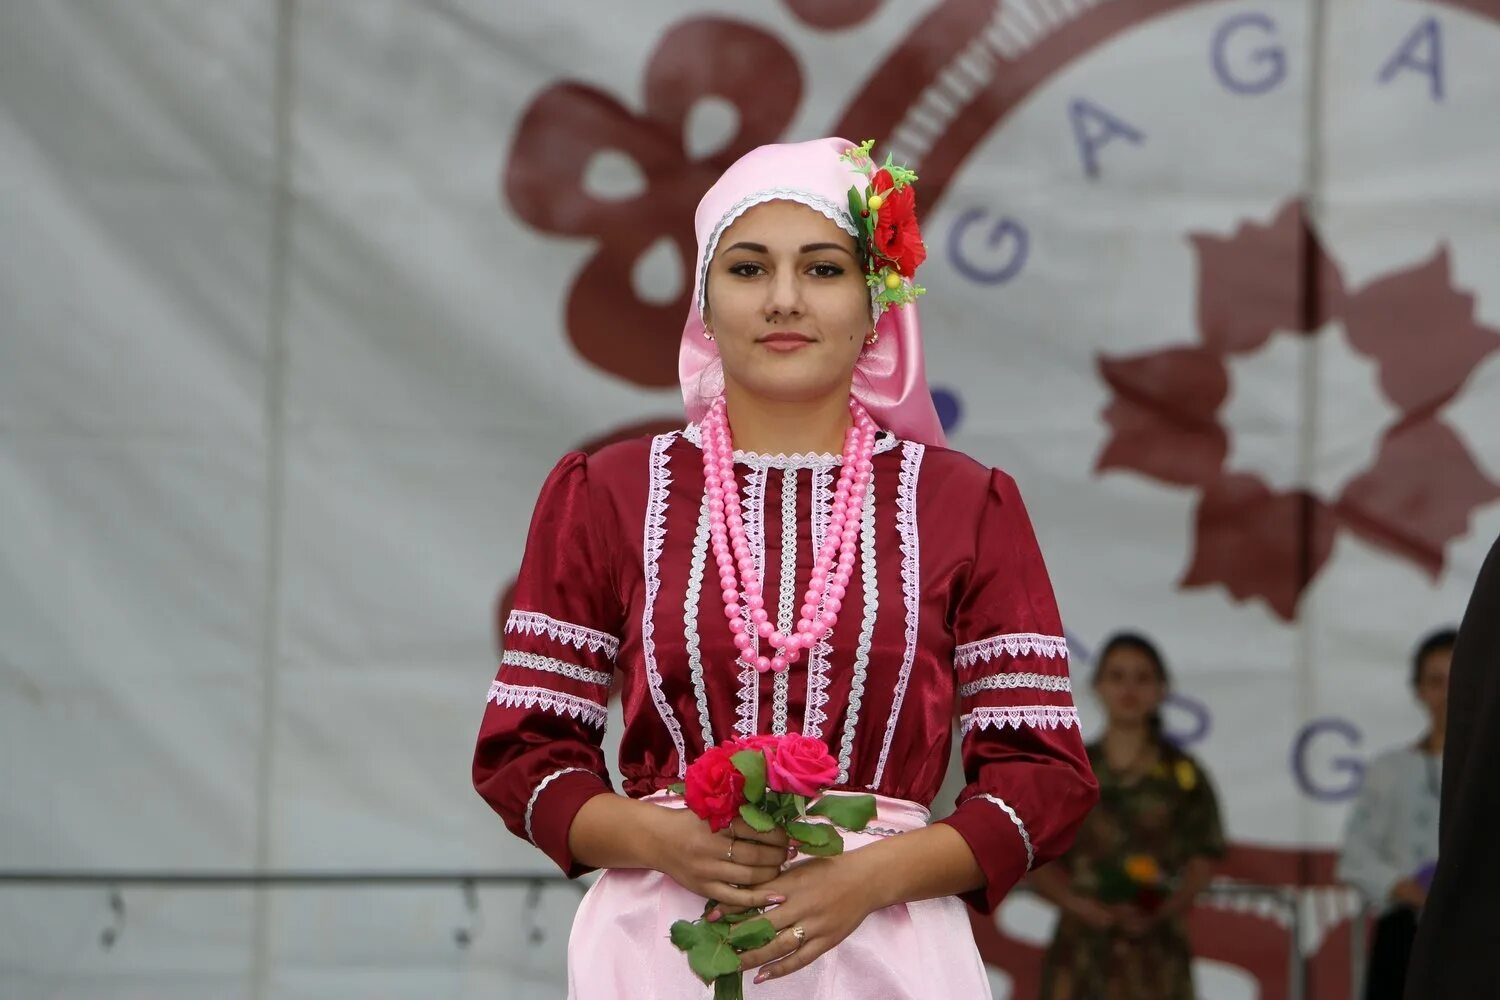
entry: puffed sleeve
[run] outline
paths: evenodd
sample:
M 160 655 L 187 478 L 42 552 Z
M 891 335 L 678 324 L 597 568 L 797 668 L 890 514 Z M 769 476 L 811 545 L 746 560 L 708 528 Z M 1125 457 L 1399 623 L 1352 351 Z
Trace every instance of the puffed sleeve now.
M 993 470 L 974 548 L 972 567 L 953 612 L 954 659 L 961 715 L 962 759 L 966 781 L 954 812 L 943 821 L 962 834 L 986 875 L 988 885 L 961 897 L 980 913 L 991 913 L 1027 871 L 1064 853 L 1098 796 L 1098 785 L 1089 765 L 1071 693 L 1066 643 L 1050 581 L 1028 515 L 1012 478 Z
M 480 795 L 502 816 L 509 830 L 540 848 L 571 878 L 592 870 L 573 859 L 568 847 L 568 833 L 575 814 L 590 797 L 612 790 L 601 747 L 613 667 L 619 648 L 623 613 L 613 575 L 612 519 L 590 485 L 586 455 L 575 452 L 564 457 L 547 478 L 535 507 L 511 611 L 504 627 L 503 651 L 497 677 L 491 685 L 473 763 L 473 780 Z

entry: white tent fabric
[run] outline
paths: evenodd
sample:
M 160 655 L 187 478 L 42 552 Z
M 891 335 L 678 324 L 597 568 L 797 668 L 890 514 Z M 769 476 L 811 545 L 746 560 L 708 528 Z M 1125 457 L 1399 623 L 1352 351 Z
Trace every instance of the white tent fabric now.
M 494 617 L 543 475 L 561 452 L 626 425 L 677 417 L 676 388 L 631 383 L 579 354 L 567 337 L 569 291 L 596 244 L 529 226 L 505 186 L 523 117 L 542 93 L 566 81 L 600 89 L 634 116 L 648 99 L 647 67 L 672 30 L 713 18 L 747 22 L 790 54 L 801 77 L 782 136 L 802 138 L 885 118 L 876 67 L 902 52 L 953 54 L 886 139 L 943 190 L 926 215 L 928 363 L 957 447 L 1011 471 L 1027 496 L 1079 652 L 1126 624 L 1161 638 L 1182 696 L 1168 722 L 1213 769 L 1234 841 L 1295 849 L 1335 845 L 1361 758 L 1417 734 L 1405 660 L 1425 629 L 1454 622 L 1500 520 L 1500 135 L 1494 130 L 1500 19 L 1482 3 L 1267 0 L 1250 8 L 1162 0 L 840 3 L 545 5 L 455 0 L 131 0 L 0 5 L 0 869 L 548 869 L 544 858 L 509 835 L 468 786 L 469 754 L 494 660 Z M 0 992 L 9 997 L 555 997 L 574 894 L 549 888 L 535 916 L 548 933 L 535 944 L 517 891 L 485 890 L 473 947 L 455 949 L 451 932 L 472 920 L 454 890 L 132 892 L 117 946 L 97 945 L 108 912 L 96 892 L 0 887 Z M 1176 446 L 1129 447 L 1109 469 L 1114 393 L 1102 363 L 1203 346 L 1203 304 L 1242 316 L 1279 294 L 1308 299 L 1294 257 L 1311 243 L 1275 244 L 1269 266 L 1236 238 L 1266 232 L 1301 205 L 1342 281 L 1305 337 L 1280 328 L 1260 347 L 1223 353 L 1225 470 L 1332 502 L 1377 464 L 1384 431 L 1407 417 L 1460 448 L 1421 448 L 1379 468 L 1379 502 L 1433 542 L 1402 549 L 1339 513 L 1323 561 L 1287 613 L 1228 586 L 1255 589 L 1255 534 L 1208 543 L 1193 529 L 1201 491 L 1150 473 Z M 670 242 L 644 253 L 633 275 L 642 303 L 675 302 L 685 280 Z M 732 135 L 739 111 L 706 97 L 676 142 L 695 160 Z M 653 182 L 625 150 L 589 164 L 587 189 L 620 200 Z M 1427 413 L 1406 390 L 1430 359 L 1457 386 Z M 1200 545 L 1218 555 L 1202 586 L 1182 585 Z M 1204 967 L 1226 996 L 1252 996 L 1230 970 Z M 998 115 L 954 99 L 980 90 L 989 73 Z M 1044 940 L 1045 917 L 1016 910 L 1016 932 Z M 620 326 L 621 345 L 676 337 Z M 1373 354 L 1362 330 L 1399 317 Z M 1088 663 L 1073 665 L 1086 721 Z

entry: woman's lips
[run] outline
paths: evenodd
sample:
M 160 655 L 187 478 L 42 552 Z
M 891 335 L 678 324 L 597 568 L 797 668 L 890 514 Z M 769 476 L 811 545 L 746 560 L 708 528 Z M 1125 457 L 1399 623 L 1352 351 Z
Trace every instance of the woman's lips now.
M 812 339 L 802 334 L 794 332 L 778 332 L 759 338 L 758 342 L 772 351 L 785 352 L 794 351 L 813 343 Z

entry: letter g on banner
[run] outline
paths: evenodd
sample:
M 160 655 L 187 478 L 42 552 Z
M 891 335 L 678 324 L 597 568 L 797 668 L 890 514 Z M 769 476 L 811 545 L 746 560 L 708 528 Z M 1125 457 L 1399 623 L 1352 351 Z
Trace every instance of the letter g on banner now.
M 1212 64 L 1216 76 L 1226 89 L 1236 94 L 1255 95 L 1267 93 L 1282 82 L 1286 75 L 1286 54 L 1284 48 L 1274 42 L 1277 24 L 1270 16 L 1262 13 L 1245 13 L 1230 18 L 1223 22 L 1214 34 L 1212 45 Z M 1248 32 L 1252 35 L 1263 36 L 1272 40 L 1247 49 L 1233 43 L 1236 38 Z
M 1324 745 L 1322 737 L 1338 737 L 1345 746 L 1357 748 L 1362 741 L 1362 733 L 1353 723 L 1343 718 L 1327 717 L 1309 722 L 1299 733 L 1292 750 L 1291 766 L 1293 774 L 1302 790 L 1308 796 L 1322 802 L 1339 802 L 1352 797 L 1358 793 L 1363 783 L 1366 768 L 1360 758 L 1336 753 L 1330 757 L 1313 751 Z
M 1024 268 L 1029 255 L 1029 234 L 1023 225 L 1008 217 L 990 220 L 990 213 L 985 208 L 972 208 L 963 213 L 949 231 L 948 252 L 955 269 L 967 279 L 981 284 L 994 285 L 1004 284 L 1018 275 Z M 969 232 L 989 219 L 988 231 L 978 240 L 970 238 Z M 972 255 L 967 247 L 983 250 L 984 258 Z

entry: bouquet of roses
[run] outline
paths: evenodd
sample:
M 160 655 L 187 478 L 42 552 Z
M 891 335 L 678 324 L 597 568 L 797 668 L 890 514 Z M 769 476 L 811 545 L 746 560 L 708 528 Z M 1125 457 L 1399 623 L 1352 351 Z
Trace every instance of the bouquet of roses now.
M 1132 904 L 1147 914 L 1154 913 L 1171 894 L 1172 884 L 1154 858 L 1144 854 L 1136 854 L 1102 865 L 1098 870 L 1099 885 L 1098 898 L 1106 904 Z
M 839 827 L 855 832 L 863 830 L 876 812 L 872 795 L 822 795 L 838 776 L 838 766 L 821 740 L 796 734 L 781 736 L 757 736 L 735 740 L 710 748 L 687 769 L 684 782 L 670 789 L 685 796 L 687 806 L 716 832 L 727 828 L 737 816 L 759 833 L 781 828 L 807 855 L 834 856 L 844 849 Z M 736 1000 L 743 996 L 739 954 L 768 944 L 776 933 L 759 908 L 710 920 L 677 920 L 670 929 L 672 944 L 686 952 L 692 969 L 705 983 L 713 983 L 715 1000 Z M 718 905 L 710 899 L 704 909 L 705 916 Z

